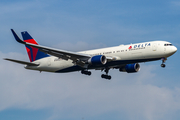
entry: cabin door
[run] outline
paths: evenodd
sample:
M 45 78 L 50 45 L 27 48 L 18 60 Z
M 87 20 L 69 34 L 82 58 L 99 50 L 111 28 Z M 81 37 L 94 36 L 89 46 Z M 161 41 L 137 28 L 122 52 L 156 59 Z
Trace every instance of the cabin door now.
M 157 50 L 157 43 L 153 43 L 152 50 L 155 51 Z

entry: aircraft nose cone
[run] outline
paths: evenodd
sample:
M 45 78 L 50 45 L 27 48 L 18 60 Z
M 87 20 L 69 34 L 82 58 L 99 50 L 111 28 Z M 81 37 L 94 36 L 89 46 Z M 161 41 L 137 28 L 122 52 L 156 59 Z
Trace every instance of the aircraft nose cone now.
M 172 52 L 174 53 L 178 50 L 177 49 L 174 45 L 172 48 Z

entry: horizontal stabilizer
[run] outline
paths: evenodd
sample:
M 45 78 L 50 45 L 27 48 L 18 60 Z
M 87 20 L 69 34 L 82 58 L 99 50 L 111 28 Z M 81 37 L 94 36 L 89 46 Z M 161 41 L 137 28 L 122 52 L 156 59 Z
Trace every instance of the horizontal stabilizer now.
M 17 63 L 26 65 L 31 66 L 38 66 L 40 64 L 36 64 L 34 63 L 28 62 L 17 60 L 6 58 L 3 59 L 6 60 L 13 62 L 16 62 Z

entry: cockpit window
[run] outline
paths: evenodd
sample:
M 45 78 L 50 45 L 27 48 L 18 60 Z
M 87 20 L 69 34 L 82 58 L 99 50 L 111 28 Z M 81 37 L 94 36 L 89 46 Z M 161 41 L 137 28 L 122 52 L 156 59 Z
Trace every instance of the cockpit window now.
M 164 46 L 174 46 L 171 44 L 164 44 Z

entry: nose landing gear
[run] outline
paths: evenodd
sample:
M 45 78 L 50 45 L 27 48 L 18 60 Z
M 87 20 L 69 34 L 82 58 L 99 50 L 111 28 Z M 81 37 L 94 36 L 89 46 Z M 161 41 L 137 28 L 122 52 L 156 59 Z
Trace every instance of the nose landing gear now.
M 165 64 L 161 64 L 161 67 L 164 68 L 167 66 Z
M 164 64 L 167 59 L 166 58 L 162 58 L 162 62 L 161 67 L 164 68 L 167 66 Z

